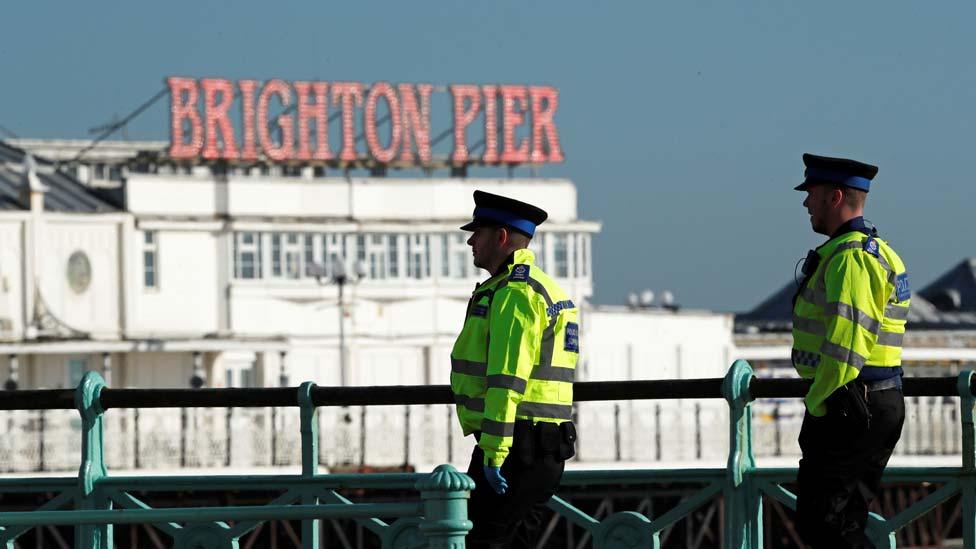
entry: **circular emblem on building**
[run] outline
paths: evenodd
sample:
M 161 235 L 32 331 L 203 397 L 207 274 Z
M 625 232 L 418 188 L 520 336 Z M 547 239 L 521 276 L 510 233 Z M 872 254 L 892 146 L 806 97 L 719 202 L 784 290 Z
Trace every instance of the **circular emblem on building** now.
M 87 255 L 82 251 L 79 250 L 72 253 L 68 259 L 67 268 L 67 278 L 69 286 L 74 292 L 80 294 L 85 292 L 90 285 L 92 272 L 90 262 Z

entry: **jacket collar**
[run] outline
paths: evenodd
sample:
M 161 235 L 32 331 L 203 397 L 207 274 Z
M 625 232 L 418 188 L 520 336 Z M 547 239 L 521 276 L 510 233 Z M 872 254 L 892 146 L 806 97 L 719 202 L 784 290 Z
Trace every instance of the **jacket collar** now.
M 830 239 L 833 239 L 850 232 L 861 232 L 869 236 L 877 236 L 877 230 L 875 226 L 861 216 L 857 216 L 849 220 L 843 224 L 831 235 Z
M 492 278 L 502 275 L 507 275 L 511 272 L 511 267 L 516 264 L 522 264 L 534 266 L 535 255 L 531 250 L 526 248 L 527 249 L 519 249 L 514 251 L 492 276 Z

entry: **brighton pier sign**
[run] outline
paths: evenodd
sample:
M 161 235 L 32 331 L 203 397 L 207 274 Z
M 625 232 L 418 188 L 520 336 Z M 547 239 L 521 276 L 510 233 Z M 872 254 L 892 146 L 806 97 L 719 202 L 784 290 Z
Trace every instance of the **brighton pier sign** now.
M 436 92 L 448 92 L 453 109 L 453 150 L 446 160 L 452 166 L 473 163 L 493 164 L 554 163 L 563 161 L 555 120 L 559 90 L 548 86 L 458 84 L 436 89 L 432 84 L 406 84 L 308 81 L 206 79 L 171 77 L 167 79 L 171 98 L 171 158 L 184 160 L 195 159 L 254 161 L 262 157 L 272 161 L 352 163 L 366 159 L 375 163 L 424 166 L 432 164 L 431 119 L 431 95 Z M 467 141 L 468 127 L 474 132 L 483 129 L 483 138 L 474 149 L 483 147 L 482 155 L 474 157 Z M 337 143 L 329 143 L 329 121 L 341 117 Z M 360 127 L 365 138 L 365 151 L 360 150 L 355 117 L 361 115 Z

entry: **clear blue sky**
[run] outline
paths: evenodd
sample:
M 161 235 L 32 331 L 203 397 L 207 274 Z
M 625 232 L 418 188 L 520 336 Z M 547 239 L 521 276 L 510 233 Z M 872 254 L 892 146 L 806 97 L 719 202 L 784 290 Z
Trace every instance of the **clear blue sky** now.
M 579 187 L 581 217 L 605 223 L 594 247 L 598 303 L 621 303 L 630 290 L 670 288 L 683 305 L 721 310 L 747 310 L 792 278 L 794 263 L 821 240 L 810 231 L 800 194 L 790 190 L 802 177 L 802 152 L 854 157 L 881 166 L 867 213 L 906 261 L 916 290 L 974 251 L 971 157 L 976 129 L 976 68 L 972 25 L 976 10 L 971 2 L 591 2 L 443 2 L 182 2 L 19 2 L 5 7 L 0 46 L 0 124 L 24 137 L 85 137 L 87 128 L 127 113 L 158 90 L 166 75 L 407 82 L 530 83 L 558 85 L 562 98 L 557 117 L 566 163 L 541 170 L 540 175 L 572 178 Z M 168 138 L 166 109 L 154 109 L 129 127 L 130 138 Z

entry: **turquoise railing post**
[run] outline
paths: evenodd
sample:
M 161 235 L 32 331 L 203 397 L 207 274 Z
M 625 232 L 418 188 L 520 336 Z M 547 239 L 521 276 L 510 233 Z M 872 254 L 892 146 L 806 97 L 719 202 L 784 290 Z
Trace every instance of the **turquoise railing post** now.
M 976 436 L 974 436 L 974 407 L 976 400 L 971 389 L 971 384 L 974 373 L 968 370 L 960 373 L 958 377 L 957 388 L 960 396 L 962 439 L 962 473 L 960 477 L 960 485 L 962 500 L 962 516 L 964 549 L 976 549 Z
M 751 409 L 749 387 L 753 374 L 751 366 L 745 360 L 738 360 L 733 363 L 724 380 L 722 387 L 723 396 L 727 400 L 730 410 L 730 435 L 729 442 L 730 450 L 727 468 L 727 478 L 724 494 L 726 514 L 725 521 L 725 548 L 749 549 L 763 546 L 762 533 L 762 506 L 761 495 L 758 488 L 753 481 L 751 474 L 756 468 L 752 447 Z
M 298 390 L 298 401 L 300 412 L 301 445 L 302 459 L 302 476 L 311 481 L 317 473 L 318 467 L 318 426 L 317 409 L 312 400 L 312 390 L 316 385 L 312 382 L 305 381 L 301 384 Z M 320 520 L 316 519 L 302 520 L 302 549 L 319 549 Z M 320 502 L 314 490 L 309 487 L 302 491 L 301 500 L 302 505 L 316 505 Z
M 97 483 L 108 474 L 104 458 L 104 439 L 103 412 L 99 399 L 101 391 L 105 384 L 98 372 L 90 371 L 85 374 L 75 392 L 75 404 L 81 416 L 82 439 L 81 460 L 78 479 L 79 487 L 76 508 L 80 510 L 98 510 L 111 509 L 111 501 L 102 495 Z M 111 549 L 113 545 L 113 531 L 111 523 L 101 525 L 80 525 L 75 527 L 75 547 L 87 549 Z
M 467 519 L 467 505 L 471 490 L 475 489 L 474 481 L 465 474 L 459 472 L 451 465 L 441 464 L 431 474 L 418 481 L 415 486 L 421 493 L 424 510 L 424 517 L 419 527 L 420 531 L 427 538 L 429 549 L 460 549 L 465 547 L 465 536 L 472 527 L 471 521 Z

